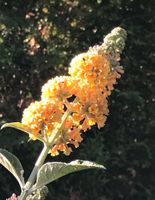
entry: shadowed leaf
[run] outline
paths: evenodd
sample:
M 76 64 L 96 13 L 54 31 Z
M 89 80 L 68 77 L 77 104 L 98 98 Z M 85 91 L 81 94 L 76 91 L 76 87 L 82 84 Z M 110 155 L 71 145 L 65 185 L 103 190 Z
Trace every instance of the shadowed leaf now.
M 22 188 L 24 185 L 25 184 L 23 174 L 24 171 L 22 166 L 20 162 L 16 156 L 6 150 L 2 149 L 0 149 L 0 164 L 2 164 L 8 171 L 12 173 L 19 183 L 20 187 Z

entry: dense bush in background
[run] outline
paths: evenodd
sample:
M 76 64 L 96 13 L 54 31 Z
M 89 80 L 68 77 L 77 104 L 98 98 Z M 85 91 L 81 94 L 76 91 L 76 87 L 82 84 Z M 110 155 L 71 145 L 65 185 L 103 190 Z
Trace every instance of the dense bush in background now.
M 105 172 L 101 171 L 90 171 L 69 175 L 49 185 L 48 200 L 143 200 L 155 200 L 155 195 L 154 191 L 155 185 L 155 72 L 155 25 L 155 17 L 153 13 L 155 6 L 154 0 L 59 0 L 38 0 L 20 1 L 0 0 L 0 116 L 0 124 L 12 121 L 20 121 L 23 109 L 29 105 L 34 99 L 38 99 L 41 87 L 48 79 L 54 76 L 67 73 L 67 67 L 71 58 L 75 55 L 88 49 L 88 47 L 101 42 L 104 36 L 116 26 L 120 26 L 126 29 L 128 33 L 128 38 L 125 51 L 122 56 L 122 64 L 125 69 L 125 73 L 116 88 L 109 100 L 110 114 L 104 128 L 99 130 L 95 127 L 85 135 L 85 139 L 80 148 L 75 150 L 70 157 L 61 156 L 56 158 L 47 157 L 50 161 L 55 160 L 68 161 L 79 158 L 98 162 L 105 165 L 107 169 Z M 0 132 L 0 147 L 5 148 L 17 155 L 27 170 L 27 176 L 32 168 L 35 160 L 42 147 L 39 142 L 27 142 L 28 138 L 26 134 L 12 129 L 7 129 Z M 0 199 L 4 199 L 10 196 L 14 192 L 19 194 L 19 188 L 16 184 L 16 180 L 0 165 Z

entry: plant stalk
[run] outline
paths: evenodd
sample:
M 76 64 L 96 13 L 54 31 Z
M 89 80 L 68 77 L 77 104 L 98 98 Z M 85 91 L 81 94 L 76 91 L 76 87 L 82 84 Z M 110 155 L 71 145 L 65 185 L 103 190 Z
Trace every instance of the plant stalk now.
M 37 173 L 38 173 L 38 171 L 43 164 L 51 147 L 46 145 L 45 143 L 44 146 L 44 147 L 38 158 L 32 171 L 29 177 L 27 182 L 26 183 L 24 187 L 24 191 L 21 194 L 19 198 L 19 200 L 25 200 L 28 194 L 30 188 L 31 188 L 35 181 Z

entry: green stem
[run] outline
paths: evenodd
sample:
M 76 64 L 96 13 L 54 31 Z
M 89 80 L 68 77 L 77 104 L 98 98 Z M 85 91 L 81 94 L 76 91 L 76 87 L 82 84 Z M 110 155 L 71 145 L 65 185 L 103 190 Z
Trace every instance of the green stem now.
M 46 145 L 45 143 L 44 146 L 44 147 L 38 158 L 32 171 L 29 177 L 27 182 L 26 183 L 24 187 L 24 191 L 21 194 L 19 198 L 19 200 L 25 200 L 28 194 L 29 189 L 31 188 L 35 181 L 36 176 L 38 172 L 38 171 L 43 164 L 51 147 Z

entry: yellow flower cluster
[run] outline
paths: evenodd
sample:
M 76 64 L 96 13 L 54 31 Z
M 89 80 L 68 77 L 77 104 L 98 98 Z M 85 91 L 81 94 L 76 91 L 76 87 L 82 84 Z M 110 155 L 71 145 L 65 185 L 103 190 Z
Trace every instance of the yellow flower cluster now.
M 43 139 L 45 142 L 51 134 L 52 131 L 56 128 L 57 124 L 61 122 L 62 114 L 63 116 L 64 112 L 60 104 L 58 106 L 52 102 L 48 101 L 36 101 L 32 103 L 31 103 L 29 107 L 25 109 L 23 113 L 22 124 L 23 124 L 28 128 L 31 130 L 31 134 L 29 135 L 31 139 L 35 140 L 39 138 Z
M 43 85 L 42 90 L 42 95 L 41 97 L 44 101 L 44 99 L 49 100 L 62 102 L 67 98 L 71 97 L 75 92 L 76 88 L 75 80 L 71 77 L 69 76 L 62 76 L 58 77 L 58 76 L 54 78 L 49 80 L 48 82 Z
M 109 65 L 109 63 L 106 57 L 106 56 L 98 54 L 97 52 L 89 52 L 88 50 L 88 52 L 80 54 L 74 58 L 72 60 L 70 64 L 69 73 L 71 76 L 77 79 L 83 79 L 83 81 L 87 81 L 90 85 L 91 84 L 97 81 L 95 80 L 100 80 L 100 82 L 102 82 L 108 74 L 110 70 Z
M 109 111 L 108 108 L 108 103 L 107 98 L 111 93 L 113 89 L 113 85 L 116 84 L 116 79 L 120 78 L 123 71 L 121 67 L 117 67 L 113 70 L 111 70 L 109 61 L 106 55 L 102 51 L 102 54 L 95 51 L 88 51 L 88 52 L 80 54 L 73 58 L 70 64 L 69 72 L 69 76 L 64 76 L 56 77 L 48 81 L 42 88 L 41 100 L 37 102 L 32 103 L 29 107 L 24 110 L 23 114 L 22 123 L 31 129 L 30 138 L 34 140 L 39 139 L 43 140 L 45 142 L 49 142 L 56 130 L 60 131 L 57 137 L 52 144 L 50 152 L 52 156 L 58 155 L 60 151 L 64 152 L 67 156 L 72 152 L 71 145 L 73 145 L 77 148 L 82 140 L 81 134 L 91 128 L 91 126 L 96 125 L 100 128 L 104 126 Z M 68 115 L 63 123 L 62 122 L 63 117 L 66 112 L 68 112 Z

